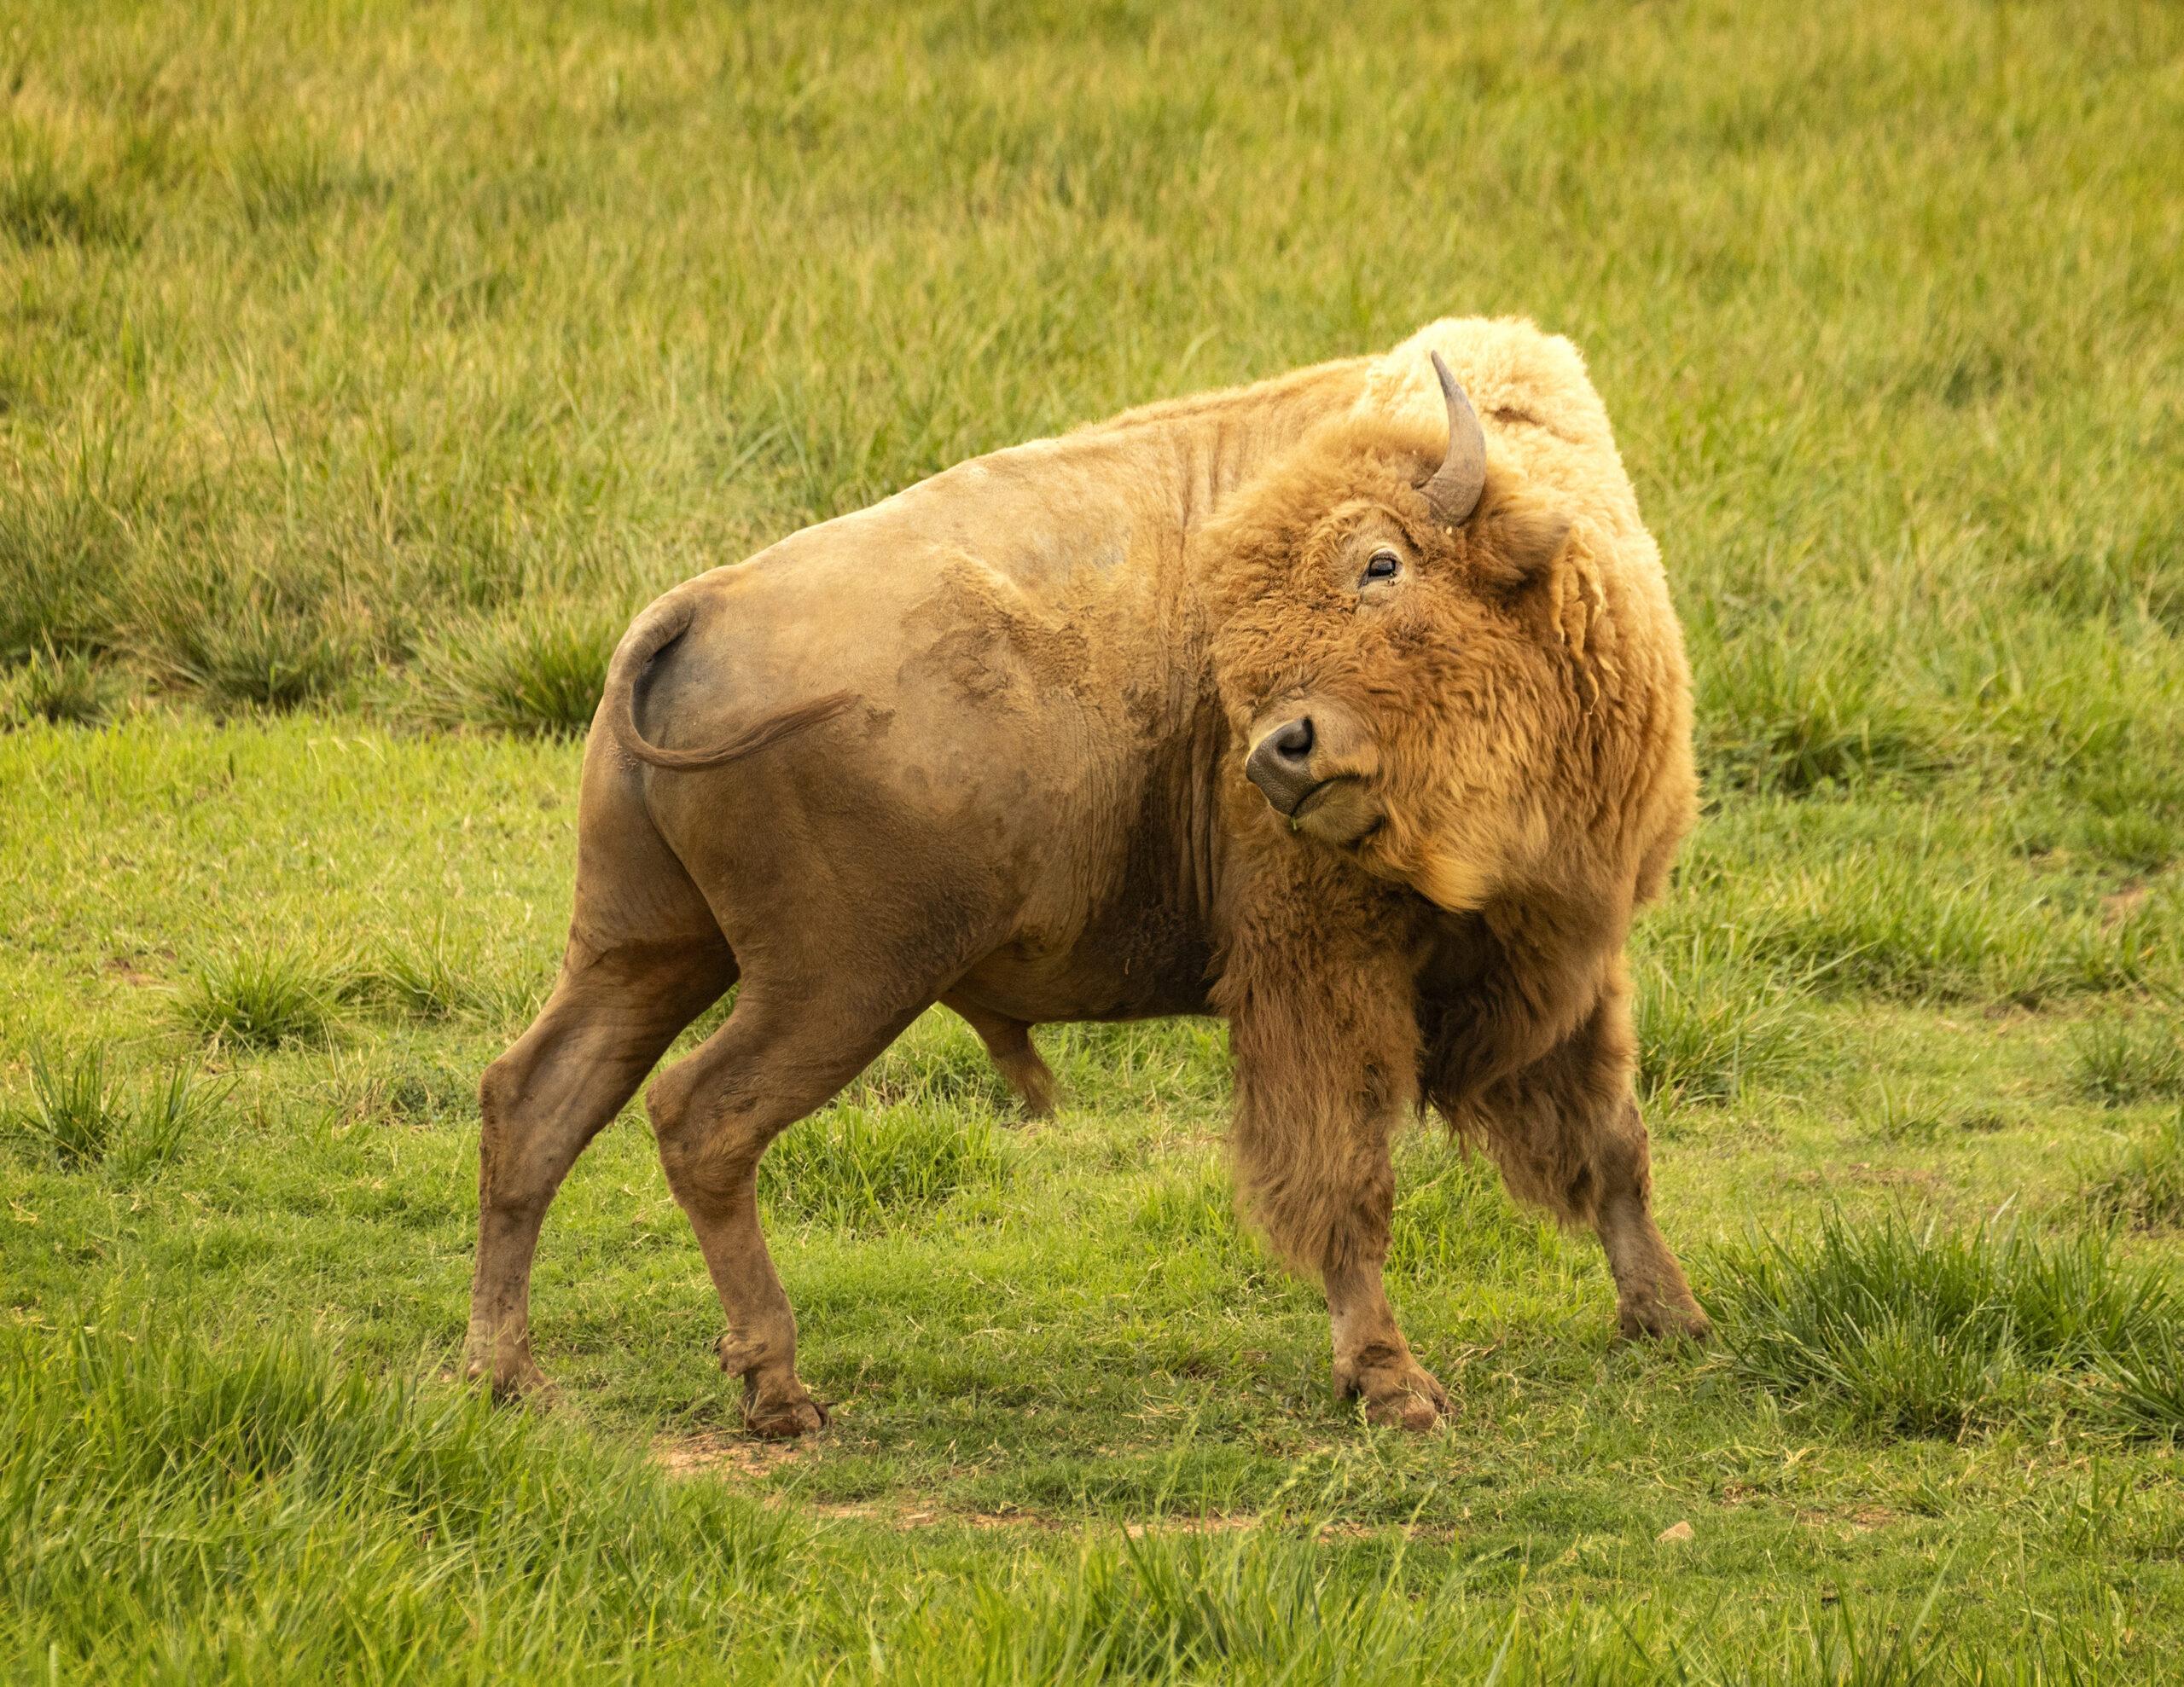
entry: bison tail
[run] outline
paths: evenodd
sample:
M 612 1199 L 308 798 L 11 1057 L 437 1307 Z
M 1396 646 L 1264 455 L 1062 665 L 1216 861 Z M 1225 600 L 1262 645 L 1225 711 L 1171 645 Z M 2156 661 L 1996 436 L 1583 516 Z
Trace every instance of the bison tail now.
M 619 747 L 638 762 L 662 769 L 687 770 L 712 768 L 757 751 L 837 714 L 856 700 L 852 692 L 835 693 L 764 719 L 723 743 L 703 750 L 673 750 L 656 746 L 643 738 L 636 721 L 636 692 L 653 661 L 688 630 L 695 611 L 690 598 L 677 594 L 661 600 L 644 613 L 621 641 L 609 666 L 601 713 Z

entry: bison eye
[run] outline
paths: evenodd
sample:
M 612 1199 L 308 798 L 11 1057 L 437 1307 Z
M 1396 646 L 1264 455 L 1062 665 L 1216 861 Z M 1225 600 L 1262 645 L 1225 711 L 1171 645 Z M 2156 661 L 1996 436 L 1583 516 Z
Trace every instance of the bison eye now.
M 1391 549 L 1383 548 L 1374 553 L 1368 560 L 1364 571 L 1364 578 L 1368 580 L 1385 580 L 1395 577 L 1400 571 L 1401 565 L 1399 557 Z

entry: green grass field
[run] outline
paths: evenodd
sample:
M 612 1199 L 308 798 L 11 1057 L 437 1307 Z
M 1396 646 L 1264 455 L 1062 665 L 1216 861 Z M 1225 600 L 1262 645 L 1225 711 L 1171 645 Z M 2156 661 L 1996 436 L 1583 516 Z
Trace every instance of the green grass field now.
M 702 6 L 52 4 L 0 21 L 0 1672 L 10 1679 L 2164 1682 L 2184 1638 L 2184 14 L 2161 5 L 1507 5 L 1473 9 Z M 1384 345 L 1446 313 L 1526 313 L 1584 347 L 1667 561 L 1693 644 L 1708 813 L 1637 949 L 1662 1221 L 1722 1327 L 1707 1352 L 1618 1351 L 1598 1249 L 1511 1207 L 1491 1172 L 1420 1130 L 1403 1148 L 1391 1293 L 1460 1415 L 1428 1439 L 1368 1429 L 1327 1394 L 1323 1311 L 1234 1220 L 1220 1159 L 1227 1055 L 1215 1023 L 1046 1029 L 1064 1111 L 1024 1126 L 964 1029 L 936 1014 L 774 1153 L 762 1193 L 830 1430 L 790 1451 L 746 1442 L 710 1351 L 719 1310 L 636 1108 L 580 1162 L 546 1228 L 535 1324 L 556 1408 L 497 1411 L 455 1383 L 474 1218 L 478 1077 L 549 983 L 568 907 L 580 726 L 626 615 L 665 585 L 962 458 L 1147 400 Z

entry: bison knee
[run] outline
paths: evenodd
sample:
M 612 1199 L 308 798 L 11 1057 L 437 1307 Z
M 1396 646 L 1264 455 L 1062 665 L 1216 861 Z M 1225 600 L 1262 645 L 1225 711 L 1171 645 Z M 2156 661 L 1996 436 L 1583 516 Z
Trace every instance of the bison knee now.
M 645 1090 L 645 1105 L 661 1160 L 671 1184 L 679 1186 L 678 1179 L 687 1169 L 694 1168 L 701 1145 L 693 1127 L 690 1083 L 678 1070 L 671 1070 L 656 1078 Z
M 526 1064 L 513 1050 L 491 1062 L 480 1075 L 479 1098 L 482 1130 L 489 1139 L 506 1135 L 524 1089 L 523 1075 Z
M 1368 1166 L 1352 1183 L 1333 1184 L 1266 1173 L 1247 1163 L 1239 1166 L 1241 1203 L 1277 1255 L 1294 1270 L 1312 1277 L 1380 1264 L 1388 1250 L 1393 1201 L 1393 1174 L 1385 1165 Z
M 677 1067 L 660 1075 L 647 1090 L 646 1104 L 661 1162 L 671 1189 L 680 1201 L 716 1203 L 735 1196 L 752 1181 L 758 1162 L 774 1133 L 739 1098 L 708 1093 Z
M 479 1091 L 480 1117 L 479 1161 L 481 1205 L 489 1209 L 508 1209 L 542 1203 L 551 1197 L 551 1187 L 541 1190 L 527 1186 L 538 1180 L 525 1178 L 524 1138 L 519 1123 L 528 1063 L 513 1050 L 491 1064 L 481 1075 Z

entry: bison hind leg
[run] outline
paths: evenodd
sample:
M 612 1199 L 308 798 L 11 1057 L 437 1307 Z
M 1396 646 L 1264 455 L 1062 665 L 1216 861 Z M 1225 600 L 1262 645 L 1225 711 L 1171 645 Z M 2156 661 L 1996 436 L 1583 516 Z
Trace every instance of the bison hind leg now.
M 736 976 L 733 956 L 717 932 L 688 934 L 681 942 L 653 942 L 596 948 L 572 940 L 555 992 L 534 1023 L 482 1078 L 479 1235 L 464 1364 L 468 1377 L 488 1383 L 498 1397 L 542 1394 L 546 1381 L 531 1355 L 529 1322 L 530 1278 L 543 1219 L 566 1173 L 590 1140 L 613 1118 L 682 1028 L 723 994 Z
M 595 752 L 587 767 L 573 905 L 567 941 L 552 995 L 529 1028 L 484 1074 L 480 1087 L 479 1210 L 471 1312 L 465 1343 L 465 1371 L 502 1396 L 537 1392 L 545 1382 L 530 1348 L 530 1282 L 543 1220 L 564 1178 L 588 1144 L 614 1118 L 680 1031 L 736 982 L 738 962 L 704 897 L 609 758 Z
M 758 1162 L 781 1131 L 824 1104 L 889 1045 L 933 999 L 904 979 L 867 973 L 854 978 L 779 973 L 746 976 L 730 1017 L 698 1049 L 653 1080 L 646 1098 L 670 1189 L 692 1223 L 726 1318 L 728 1333 L 717 1347 L 722 1369 L 743 1383 L 742 1418 L 748 1432 L 765 1438 L 792 1438 L 824 1427 L 828 1413 L 800 1380 L 797 1369 L 798 1325 L 761 1228 L 756 1191 Z
M 962 1018 L 980 1038 L 990 1059 L 1017 1096 L 1028 1118 L 1043 1120 L 1052 1116 L 1056 1109 L 1057 1095 L 1054 1076 L 1031 1042 L 1030 1023 L 951 997 L 944 997 L 944 1004 Z

